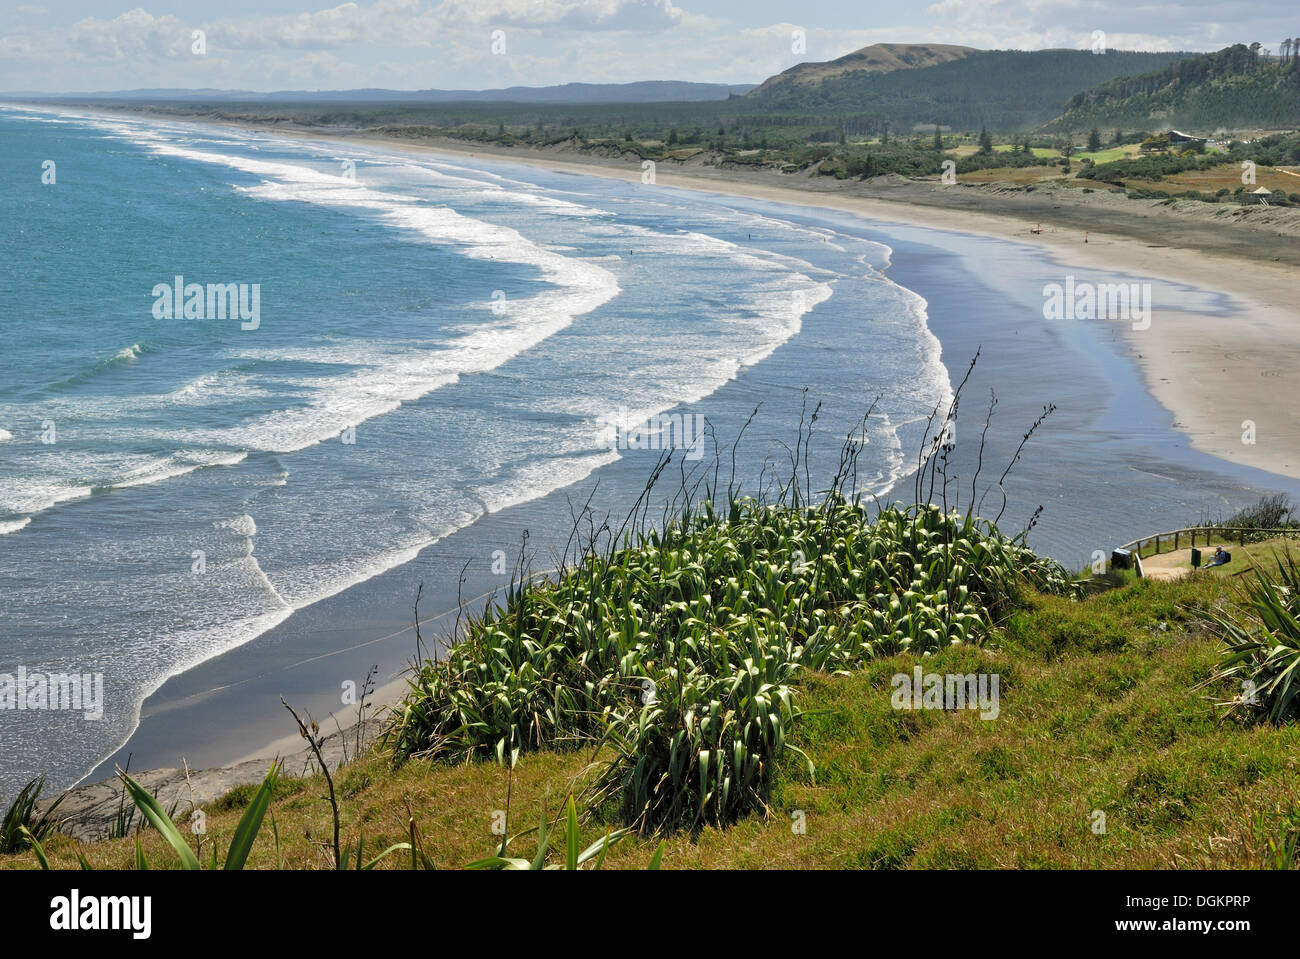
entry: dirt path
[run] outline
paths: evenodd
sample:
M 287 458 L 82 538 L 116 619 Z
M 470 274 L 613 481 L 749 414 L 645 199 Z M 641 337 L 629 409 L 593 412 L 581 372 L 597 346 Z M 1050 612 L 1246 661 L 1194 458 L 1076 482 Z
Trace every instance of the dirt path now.
M 1159 580 L 1174 580 L 1182 578 L 1188 575 L 1193 571 L 1190 565 L 1191 561 L 1191 548 L 1186 548 L 1147 557 L 1142 559 L 1142 570 L 1145 578 Z

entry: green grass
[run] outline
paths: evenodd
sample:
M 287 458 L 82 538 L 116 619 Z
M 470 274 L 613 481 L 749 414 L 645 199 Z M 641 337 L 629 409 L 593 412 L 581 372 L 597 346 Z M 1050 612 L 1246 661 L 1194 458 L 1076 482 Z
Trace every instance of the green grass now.
M 1280 537 L 1257 543 L 1247 543 L 1243 546 L 1224 542 L 1224 548 L 1232 554 L 1231 563 L 1209 569 L 1213 575 L 1221 577 L 1237 577 L 1260 570 L 1270 573 L 1275 572 L 1279 561 L 1285 560 L 1289 553 L 1300 555 L 1300 540 L 1296 537 Z M 1209 550 L 1202 549 L 1204 563 L 1213 554 L 1213 547 Z
M 213 812 L 223 812 L 245 809 L 258 793 L 261 784 L 249 784 L 236 787 L 212 804 L 208 810 Z M 272 796 L 274 800 L 279 801 L 301 792 L 305 786 L 305 780 L 283 777 L 274 780 Z
M 1097 164 L 1111 162 L 1132 154 L 1134 152 L 1131 148 L 1115 147 L 1092 152 L 1077 152 L 1072 157 L 1072 161 L 1077 162 L 1089 160 Z
M 1030 147 L 1031 151 L 1035 156 L 1043 158 L 1058 158 L 1062 155 L 1059 150 L 1041 147 Z M 995 152 L 1009 152 L 1013 150 L 1013 144 L 1001 144 L 994 147 Z
M 1129 868 L 1294 866 L 1300 839 L 1300 727 L 1225 720 L 1215 703 L 1236 692 L 1231 680 L 1212 681 L 1222 661 L 1218 637 L 1195 609 L 1244 609 L 1232 583 L 1206 575 L 1175 582 L 1139 581 L 1080 602 L 1029 592 L 983 643 L 942 649 L 920 658 L 929 672 L 996 672 L 1000 677 L 1000 716 L 985 722 L 975 712 L 905 711 L 891 708 L 891 677 L 911 670 L 919 658 L 907 651 L 880 656 L 845 674 L 810 669 L 799 679 L 800 718 L 790 729 L 790 741 L 813 761 L 815 777 L 796 753 L 786 753 L 776 764 L 763 808 L 724 827 L 708 824 L 663 840 L 664 868 Z M 591 802 L 602 767 L 615 751 L 603 749 L 525 751 L 511 771 L 492 761 L 452 765 L 413 759 L 395 768 L 383 751 L 364 756 L 340 773 L 345 842 L 351 848 L 363 837 L 367 853 L 407 841 L 415 821 L 427 859 L 441 867 L 457 867 L 499 854 L 502 838 L 493 831 L 494 811 L 512 808 L 507 858 L 535 858 L 540 809 L 565 837 L 543 860 L 564 865 L 574 843 L 588 849 L 618 825 L 618 804 Z M 319 842 L 329 834 L 331 819 L 323 779 L 315 776 L 276 794 L 271 806 L 282 848 L 263 830 L 248 855 L 249 868 L 327 868 Z M 43 844 L 52 867 L 76 868 L 81 854 L 96 868 L 132 866 L 136 837 L 89 845 L 55 835 Z M 206 843 L 226 848 L 255 789 L 244 788 L 208 809 Z M 608 849 L 604 868 L 646 868 L 659 847 L 658 839 L 628 835 Z M 150 828 L 139 835 L 140 848 L 153 869 L 178 864 L 164 836 Z M 0 867 L 32 868 L 36 862 L 30 852 L 0 858 Z M 571 842 L 565 808 L 569 794 L 576 795 L 579 826 Z M 410 868 L 401 852 L 381 861 L 377 868 Z

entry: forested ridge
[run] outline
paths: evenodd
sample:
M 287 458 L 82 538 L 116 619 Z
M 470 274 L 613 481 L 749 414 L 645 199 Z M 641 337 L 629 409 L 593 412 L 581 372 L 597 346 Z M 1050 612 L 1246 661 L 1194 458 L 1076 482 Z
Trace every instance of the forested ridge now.
M 1080 130 L 1095 126 L 1135 126 L 1145 128 L 1189 127 L 1201 130 L 1243 128 L 1289 128 L 1300 126 L 1300 42 L 1293 47 L 1284 43 L 1285 56 L 1265 56 L 1255 47 L 1237 44 L 1210 54 L 1192 57 L 1140 75 L 1116 78 L 1074 95 L 1067 103 L 1065 113 L 1048 127 L 1059 130 Z

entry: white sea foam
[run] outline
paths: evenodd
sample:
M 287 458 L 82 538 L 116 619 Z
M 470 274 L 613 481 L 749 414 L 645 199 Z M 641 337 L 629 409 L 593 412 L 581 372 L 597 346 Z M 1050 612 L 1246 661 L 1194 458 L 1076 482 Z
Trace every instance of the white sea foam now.
M 403 169 L 415 172 L 445 186 L 462 186 L 468 188 L 459 196 L 485 198 L 514 204 L 527 205 L 543 208 L 549 212 L 583 218 L 594 217 L 613 217 L 611 212 L 541 193 L 538 186 L 517 181 L 504 181 L 515 183 L 523 189 L 510 190 L 498 183 L 486 182 L 475 178 L 447 174 L 427 164 L 406 163 L 402 165 Z
M 240 536 L 251 538 L 256 535 L 257 531 L 256 523 L 252 516 L 246 514 L 242 514 L 229 520 L 221 521 L 218 525 L 224 528 L 230 529 Z
M 123 488 L 151 484 L 187 474 L 204 467 L 236 465 L 247 458 L 247 452 L 225 452 L 214 450 L 197 450 L 180 452 L 133 469 L 107 485 L 112 488 Z
M 75 485 L 54 481 L 36 481 L 9 479 L 0 482 L 0 512 L 19 514 L 37 514 L 65 502 L 90 496 L 94 491 L 92 486 Z
M 15 520 L 0 520 L 0 535 L 4 535 L 18 531 L 29 525 L 31 521 L 31 517 L 25 517 Z
M 485 322 L 471 332 L 435 350 L 396 350 L 378 357 L 379 361 L 369 368 L 341 373 L 309 394 L 306 404 L 287 411 L 269 413 L 232 428 L 183 432 L 192 441 L 208 441 L 287 453 L 336 437 L 344 427 L 354 426 L 457 381 L 462 374 L 492 370 L 569 325 L 575 316 L 585 314 L 614 298 L 620 291 L 615 276 L 599 265 L 543 248 L 522 236 L 518 231 L 465 216 L 449 208 L 426 206 L 405 196 L 369 189 L 345 178 L 300 165 L 200 151 L 172 144 L 148 133 L 140 133 L 139 140 L 158 154 L 225 166 L 268 178 L 263 184 L 240 191 L 259 199 L 358 208 L 373 212 L 390 225 L 415 234 L 432 243 L 451 246 L 465 257 L 534 266 L 555 289 L 530 297 L 484 305 Z

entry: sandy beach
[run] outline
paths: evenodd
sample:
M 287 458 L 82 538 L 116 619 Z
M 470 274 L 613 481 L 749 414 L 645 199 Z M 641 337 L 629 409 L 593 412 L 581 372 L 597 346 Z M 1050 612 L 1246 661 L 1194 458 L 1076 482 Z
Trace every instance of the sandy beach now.
M 1151 328 L 1135 331 L 1129 321 L 1116 321 L 1141 365 L 1149 392 L 1175 416 L 1175 425 L 1197 449 L 1226 460 L 1294 478 L 1300 477 L 1300 237 L 1300 210 L 1277 210 L 1261 228 L 1239 224 L 1209 224 L 1224 249 L 1213 251 L 1178 245 L 1190 225 L 1158 208 L 1157 203 L 1095 194 L 1083 197 L 1073 188 L 1039 188 L 1037 199 L 1022 195 L 989 199 L 990 191 L 962 186 L 899 183 L 895 199 L 860 194 L 855 184 L 824 178 L 708 168 L 695 164 L 658 164 L 655 186 L 717 193 L 846 212 L 872 220 L 954 231 L 1036 245 L 1076 266 L 1212 289 L 1231 297 L 1224 311 L 1172 313 L 1153 303 Z M 553 170 L 641 182 L 640 163 L 473 146 L 445 138 L 432 145 L 403 138 L 350 137 L 363 143 L 466 157 L 500 159 Z M 1128 216 L 1134 235 L 1079 228 L 1093 213 L 1100 224 Z M 1232 250 L 1233 232 L 1248 232 L 1240 250 Z
M 892 175 L 865 182 L 752 168 L 720 167 L 694 159 L 657 164 L 654 187 L 694 190 L 848 213 L 883 224 L 895 223 L 1031 244 L 1060 257 L 1063 265 L 1214 290 L 1228 298 L 1221 308 L 1203 312 L 1171 311 L 1153 302 L 1150 328 L 1135 330 L 1127 319 L 1115 321 L 1142 367 L 1145 385 L 1196 449 L 1230 462 L 1300 479 L 1300 244 L 1300 210 L 1193 201 L 1129 200 L 1122 194 L 1046 184 L 1031 189 L 960 183 L 950 186 Z M 381 135 L 369 130 L 183 116 L 179 118 L 285 136 L 517 163 L 549 170 L 642 183 L 642 162 L 637 157 L 610 157 L 562 146 L 547 149 L 509 148 L 442 137 Z M 116 111 L 178 120 L 174 112 L 145 109 Z

